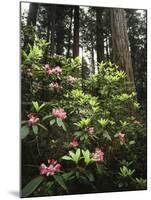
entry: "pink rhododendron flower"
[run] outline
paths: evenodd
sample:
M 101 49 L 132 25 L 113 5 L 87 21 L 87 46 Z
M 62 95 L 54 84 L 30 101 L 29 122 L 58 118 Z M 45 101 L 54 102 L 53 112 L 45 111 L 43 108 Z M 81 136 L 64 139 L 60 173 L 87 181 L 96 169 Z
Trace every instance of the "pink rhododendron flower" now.
M 68 82 L 71 84 L 72 84 L 77 81 L 77 78 L 70 75 L 67 77 Z
M 30 113 L 26 116 L 29 118 L 28 123 L 31 127 L 33 125 L 36 124 L 39 120 L 39 118 L 38 118 L 36 113 Z
M 70 142 L 69 146 L 71 147 L 75 147 L 79 146 L 79 143 L 76 138 L 72 138 L 74 139 Z
M 63 108 L 58 108 L 60 109 L 53 109 L 52 111 L 52 115 L 62 120 L 66 119 L 67 115 L 67 114 L 64 110 Z
M 124 142 L 125 138 L 125 134 L 121 132 L 119 132 L 118 135 L 119 140 L 122 142 Z
M 95 148 L 95 153 L 92 153 L 92 159 L 97 162 L 103 162 L 104 160 L 104 154 L 101 149 L 97 148 Z
M 45 72 L 49 74 L 52 74 L 52 70 L 49 65 L 50 64 L 46 64 L 44 68 Z
M 57 163 L 57 161 L 55 160 L 48 160 L 48 162 L 49 166 L 46 166 L 46 165 L 42 163 L 40 167 L 40 175 L 47 175 L 45 176 L 53 175 L 57 172 L 60 172 L 61 168 L 61 164 Z
M 44 68 L 46 72 L 49 71 L 50 67 L 49 64 L 46 64 Z
M 54 168 L 55 172 L 60 172 L 61 168 L 61 163 L 60 165 L 59 163 L 55 165 Z
M 94 127 L 87 127 L 86 130 L 90 135 L 93 135 L 95 131 Z
M 54 69 L 54 73 L 59 74 L 57 73 L 62 73 L 62 69 L 58 66 L 57 65 Z
M 40 167 L 40 175 L 43 175 L 47 174 L 48 170 L 47 166 L 46 165 L 42 163 Z
M 45 72 L 49 74 L 49 75 L 55 73 L 53 74 L 57 74 L 62 73 L 62 69 L 58 66 L 54 67 L 56 68 L 52 68 L 48 65 L 50 64 L 46 64 L 44 68 Z
M 57 161 L 53 159 L 49 160 L 51 159 L 48 159 L 48 164 L 53 164 L 54 166 L 57 162 Z
M 58 89 L 62 88 L 57 82 L 53 82 L 49 84 L 49 88 L 53 90 L 54 89 Z

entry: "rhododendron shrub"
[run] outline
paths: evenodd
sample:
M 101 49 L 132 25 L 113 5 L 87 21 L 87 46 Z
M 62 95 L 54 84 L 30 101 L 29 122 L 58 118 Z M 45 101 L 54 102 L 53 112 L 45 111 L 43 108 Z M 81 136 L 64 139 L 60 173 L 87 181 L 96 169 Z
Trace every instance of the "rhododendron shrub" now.
M 146 133 L 144 121 L 140 113 L 140 107 L 136 99 L 136 94 L 131 84 L 127 81 L 126 74 L 117 66 L 110 62 L 106 62 L 98 64 L 98 74 L 91 74 L 83 80 L 81 78 L 81 64 L 79 58 L 65 58 L 61 56 L 50 57 L 47 63 L 43 63 L 41 59 L 43 53 L 40 48 L 35 59 L 27 54 L 23 54 L 22 69 L 22 123 L 21 127 L 22 149 L 22 177 L 23 197 L 30 196 L 68 194 L 97 192 L 131 190 L 139 188 L 145 189 L 146 169 L 145 162 L 146 164 Z M 34 190 L 31 190 L 33 184 L 35 184 Z M 35 49 L 31 49 L 30 53 Z

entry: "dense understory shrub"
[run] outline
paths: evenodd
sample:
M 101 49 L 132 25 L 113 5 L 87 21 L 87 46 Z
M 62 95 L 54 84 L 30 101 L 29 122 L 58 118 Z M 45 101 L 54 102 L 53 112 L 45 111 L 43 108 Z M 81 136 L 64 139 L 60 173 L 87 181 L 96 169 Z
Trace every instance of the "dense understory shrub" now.
M 22 193 L 22 197 L 31 196 L 58 195 L 65 194 L 84 193 L 126 190 L 146 189 L 146 130 L 143 118 L 141 118 L 140 107 L 137 102 L 135 90 L 127 80 L 125 72 L 115 65 L 110 62 L 103 62 L 98 65 L 98 73 L 89 75 L 83 81 L 81 78 L 81 66 L 79 58 L 67 58 L 60 56 L 50 57 L 48 63 L 42 64 L 42 57 L 47 44 L 42 40 L 33 47 L 30 47 L 29 54 L 23 51 L 22 58 L 22 123 L 21 127 L 22 149 L 22 185 L 23 189 Z

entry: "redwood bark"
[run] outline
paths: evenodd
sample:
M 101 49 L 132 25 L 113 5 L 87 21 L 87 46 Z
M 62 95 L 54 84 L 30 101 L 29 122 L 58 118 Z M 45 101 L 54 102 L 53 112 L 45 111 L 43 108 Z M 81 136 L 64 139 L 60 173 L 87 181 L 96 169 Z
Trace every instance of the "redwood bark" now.
M 38 9 L 39 4 L 37 3 L 30 3 L 28 16 L 27 21 L 27 25 L 31 25 L 35 26 L 36 24 L 37 15 Z
M 96 33 L 97 39 L 96 43 L 97 53 L 97 62 L 99 62 L 100 63 L 103 59 L 104 61 L 104 44 L 103 29 L 103 17 L 102 19 L 103 12 L 102 8 L 100 9 L 101 8 L 96 8 Z
M 74 11 L 74 36 L 73 51 L 73 56 L 74 58 L 78 56 L 79 56 L 79 6 L 75 6 Z
M 131 54 L 129 44 L 129 40 L 127 30 L 127 24 L 126 15 L 124 9 L 114 8 L 112 9 L 111 10 L 111 23 L 112 37 L 113 61 L 116 64 L 122 67 L 125 71 L 127 75 L 129 81 L 131 81 L 134 85 L 134 78 L 132 65 Z
M 72 26 L 73 14 L 73 10 L 71 7 L 70 16 L 70 25 L 68 35 L 68 44 L 67 53 L 67 57 L 71 56 L 70 55 L 71 42 L 72 34 Z
M 50 46 L 51 44 L 50 49 L 51 49 L 50 52 L 51 56 L 53 56 L 55 52 L 55 29 L 56 15 L 56 5 L 52 5 L 51 10 L 51 20 L 52 18 L 51 23 L 51 42 Z

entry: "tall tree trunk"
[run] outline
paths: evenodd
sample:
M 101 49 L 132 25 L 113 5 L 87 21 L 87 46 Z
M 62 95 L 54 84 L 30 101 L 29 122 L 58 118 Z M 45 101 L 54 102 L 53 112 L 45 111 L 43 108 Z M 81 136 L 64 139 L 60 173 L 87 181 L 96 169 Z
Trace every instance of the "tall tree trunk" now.
M 92 30 L 91 31 L 91 56 L 92 66 L 91 70 L 92 68 L 92 73 L 95 74 L 95 66 L 94 53 L 94 41 L 93 34 L 94 34 Z
M 51 21 L 50 22 L 51 14 L 50 16 L 51 13 L 51 7 L 49 6 L 50 7 L 46 6 L 47 14 L 47 28 L 46 41 L 49 42 L 50 42 L 50 27 L 51 23 L 50 25 Z M 48 53 L 49 46 L 47 46 L 45 50 L 44 57 L 44 63 L 47 63 Z
M 56 54 L 59 55 L 63 55 L 64 51 L 64 48 L 65 44 L 64 46 L 65 31 L 64 22 L 65 14 L 65 10 L 64 6 L 57 6 L 56 13 Z
M 67 57 L 71 56 L 70 55 L 71 44 L 72 32 L 72 24 L 73 12 L 73 8 L 71 8 L 70 15 L 70 25 L 68 35 L 68 42 L 67 53 Z
M 95 74 L 95 65 L 94 54 L 94 50 L 93 37 L 91 37 L 92 39 L 91 43 L 92 43 L 91 53 L 92 65 L 92 73 Z
M 53 56 L 55 52 L 55 29 L 56 15 L 56 5 L 52 5 L 51 10 L 51 42 L 50 46 L 51 44 L 50 49 L 50 55 Z
M 38 9 L 38 3 L 30 3 L 28 16 L 27 21 L 27 25 L 31 25 L 35 26 L 36 25 L 36 21 Z
M 74 35 L 73 50 L 73 56 L 74 58 L 78 56 L 79 56 L 79 6 L 75 6 L 74 11 Z
M 103 9 L 101 8 L 96 8 L 96 33 L 97 39 L 96 43 L 97 53 L 97 62 L 101 63 L 100 62 L 104 59 L 104 44 L 103 29 L 103 19 L 102 17 L 103 13 Z
M 131 58 L 131 54 L 129 48 L 129 42 L 127 30 L 127 23 L 124 9 L 114 8 L 112 9 L 111 10 L 111 20 L 112 38 L 113 57 L 113 62 L 118 65 L 122 67 L 124 67 L 125 70 L 129 81 L 131 81 L 134 85 L 134 78 L 132 64 Z
M 35 26 L 36 24 L 38 10 L 39 4 L 37 3 L 30 3 L 28 16 L 27 19 L 27 26 Z M 29 51 L 28 43 L 29 44 L 32 46 L 34 45 L 35 36 L 33 32 L 33 35 L 30 35 L 30 33 L 26 33 L 28 34 L 25 34 L 24 39 L 24 44 L 23 49 L 26 50 L 27 54 Z
M 108 40 L 108 36 L 106 36 L 105 42 L 106 46 L 105 44 L 106 52 L 106 58 L 108 61 L 109 57 L 109 47 Z

